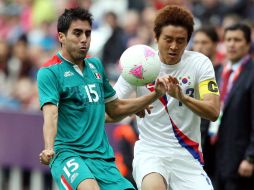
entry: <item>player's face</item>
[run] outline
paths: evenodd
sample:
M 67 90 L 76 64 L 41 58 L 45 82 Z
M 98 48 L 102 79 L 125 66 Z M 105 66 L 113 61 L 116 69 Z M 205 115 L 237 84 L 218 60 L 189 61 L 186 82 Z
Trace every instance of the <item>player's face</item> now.
M 179 62 L 184 51 L 187 45 L 187 39 L 188 35 L 187 31 L 184 27 L 178 26 L 169 25 L 162 28 L 161 34 L 157 40 L 160 57 L 161 61 L 166 64 L 175 64 Z
M 244 33 L 240 30 L 230 30 L 226 32 L 224 38 L 224 42 L 226 49 L 226 53 L 229 60 L 233 62 L 237 62 L 238 61 L 246 55 L 248 54 L 250 48 L 250 44 L 248 43 L 247 42 L 244 36 Z
M 212 41 L 205 33 L 201 32 L 196 32 L 193 38 L 193 51 L 201 52 L 202 53 L 210 58 L 212 58 L 216 52 L 216 46 L 217 44 Z
M 72 22 L 66 35 L 62 33 L 59 33 L 59 40 L 62 44 L 62 52 L 64 57 L 71 61 L 75 63 L 79 61 L 83 61 L 84 57 L 85 58 L 90 46 L 91 36 L 91 27 L 88 21 L 77 20 Z

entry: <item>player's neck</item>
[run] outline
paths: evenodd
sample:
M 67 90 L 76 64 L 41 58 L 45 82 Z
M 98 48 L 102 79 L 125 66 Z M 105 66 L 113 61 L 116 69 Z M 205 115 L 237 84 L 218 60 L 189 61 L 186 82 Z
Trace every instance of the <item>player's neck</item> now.
M 63 58 L 70 63 L 73 64 L 77 65 L 82 71 L 83 69 L 84 64 L 84 59 L 76 59 L 69 54 L 65 51 L 61 50 L 60 52 Z

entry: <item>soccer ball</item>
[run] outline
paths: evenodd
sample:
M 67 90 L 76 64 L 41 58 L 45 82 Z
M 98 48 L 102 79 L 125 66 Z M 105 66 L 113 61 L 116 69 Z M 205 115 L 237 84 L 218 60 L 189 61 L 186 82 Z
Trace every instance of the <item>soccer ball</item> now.
M 158 58 L 158 55 L 156 55 L 156 51 L 150 47 L 146 45 L 138 44 L 140 45 L 134 45 L 126 49 L 121 56 L 119 61 L 121 70 L 121 76 L 128 82 L 133 85 L 138 86 L 142 86 L 154 82 L 157 77 L 159 73 L 160 69 L 160 62 Z

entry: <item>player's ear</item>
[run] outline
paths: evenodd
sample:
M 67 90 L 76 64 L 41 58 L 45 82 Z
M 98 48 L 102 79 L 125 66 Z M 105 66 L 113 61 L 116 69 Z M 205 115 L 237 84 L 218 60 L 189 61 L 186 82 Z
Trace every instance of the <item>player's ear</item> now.
M 61 32 L 58 32 L 58 39 L 61 44 L 64 42 L 65 38 L 65 34 Z
M 158 41 L 155 33 L 153 31 L 153 37 L 156 44 Z

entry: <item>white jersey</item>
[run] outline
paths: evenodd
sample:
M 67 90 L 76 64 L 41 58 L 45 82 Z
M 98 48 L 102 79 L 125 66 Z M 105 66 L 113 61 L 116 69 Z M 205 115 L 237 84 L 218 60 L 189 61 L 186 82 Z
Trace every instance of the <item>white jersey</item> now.
M 190 154 L 202 164 L 203 164 L 203 159 L 200 141 L 201 137 L 200 130 L 200 117 L 193 112 L 186 106 L 174 98 L 166 95 L 153 103 L 152 113 L 150 115 L 146 114 L 144 118 L 137 117 L 137 121 L 139 133 L 139 141 L 142 145 L 152 147 L 156 150 L 160 150 L 161 152 L 166 154 L 174 148 L 184 147 Z M 211 62 L 207 57 L 200 53 L 186 50 L 182 56 L 181 61 L 174 65 L 167 65 L 161 62 L 160 76 L 169 75 L 177 78 L 184 93 L 194 98 L 199 99 L 199 86 L 200 82 L 210 79 L 215 79 L 214 69 Z M 146 86 L 139 87 L 131 85 L 120 76 L 114 87 L 117 93 L 119 98 L 128 98 L 133 91 L 136 91 L 137 96 L 141 96 L 149 93 L 154 90 L 154 84 L 149 84 Z

